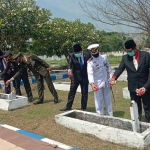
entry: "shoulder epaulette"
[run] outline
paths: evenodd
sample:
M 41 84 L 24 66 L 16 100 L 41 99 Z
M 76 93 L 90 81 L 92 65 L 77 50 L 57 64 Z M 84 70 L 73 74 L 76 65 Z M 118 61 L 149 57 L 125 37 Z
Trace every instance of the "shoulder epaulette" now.
M 88 62 L 90 62 L 93 58 L 92 57 L 88 59 Z

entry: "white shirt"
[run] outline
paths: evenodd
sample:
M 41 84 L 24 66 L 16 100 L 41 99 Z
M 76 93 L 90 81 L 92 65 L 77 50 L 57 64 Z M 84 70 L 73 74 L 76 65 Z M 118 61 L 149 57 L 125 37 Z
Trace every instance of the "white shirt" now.
M 135 56 L 133 56 L 133 63 L 137 71 L 138 65 L 138 63 L 136 59 L 135 60 Z
M 96 57 L 92 57 L 92 60 L 87 62 L 87 67 L 88 77 L 89 83 L 93 83 L 97 85 L 100 88 L 107 86 L 109 86 L 108 78 L 110 78 L 112 77 L 113 73 L 110 66 L 106 55 L 99 55 L 99 57 L 95 58 Z M 109 77 L 108 76 L 109 73 Z

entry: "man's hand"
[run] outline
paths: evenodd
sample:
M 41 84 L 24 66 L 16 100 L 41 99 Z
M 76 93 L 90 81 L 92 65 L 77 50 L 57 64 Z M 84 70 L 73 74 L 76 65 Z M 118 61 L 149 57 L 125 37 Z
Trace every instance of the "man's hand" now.
M 111 78 L 109 83 L 111 84 L 109 85 L 114 85 L 116 82 L 117 81 L 113 78 Z
M 51 71 L 51 68 L 47 68 L 47 71 Z
M 6 82 L 6 86 L 8 86 L 10 84 L 11 80 L 7 80 Z
M 142 88 L 136 89 L 137 96 L 141 96 L 145 94 L 146 90 L 143 86 Z
M 73 75 L 71 70 L 68 70 L 68 76 L 70 77 L 74 76 Z
M 93 91 L 98 91 L 99 90 L 97 86 L 93 83 L 91 83 L 91 84 Z

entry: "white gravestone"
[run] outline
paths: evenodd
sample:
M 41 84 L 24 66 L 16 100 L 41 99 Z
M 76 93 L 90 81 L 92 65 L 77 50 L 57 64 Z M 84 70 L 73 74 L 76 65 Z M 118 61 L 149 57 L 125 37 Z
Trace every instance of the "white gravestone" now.
M 70 82 L 55 82 L 53 83 L 55 88 L 55 89 L 65 91 L 70 91 Z M 88 87 L 88 92 L 92 92 L 93 91 L 90 85 Z M 77 92 L 81 92 L 80 84 L 77 89 Z
M 133 132 L 136 132 L 140 133 L 140 125 L 138 111 L 137 105 L 135 101 L 131 101 L 130 108 L 131 119 L 132 121 Z
M 26 106 L 28 106 L 28 99 L 27 97 L 15 95 L 14 91 L 13 93 L 12 91 L 11 94 L 0 93 L 0 109 L 5 110 L 11 110 Z
M 126 99 L 132 99 L 130 98 L 130 94 L 128 88 L 129 87 L 126 87 L 122 89 L 123 94 L 123 98 Z

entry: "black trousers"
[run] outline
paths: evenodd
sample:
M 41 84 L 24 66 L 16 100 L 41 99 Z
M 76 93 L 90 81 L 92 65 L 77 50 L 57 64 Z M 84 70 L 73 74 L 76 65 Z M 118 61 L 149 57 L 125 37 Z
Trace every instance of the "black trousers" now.
M 11 85 L 9 84 L 10 85 L 6 85 L 6 81 L 8 80 L 4 80 L 4 86 L 5 88 L 4 89 L 6 94 L 10 94 L 11 92 Z
M 20 82 L 22 79 L 24 86 L 25 90 L 27 95 L 27 97 L 33 97 L 31 88 L 29 80 L 27 71 L 24 71 L 21 75 L 21 77 Z
M 81 88 L 81 95 L 82 93 L 81 100 L 81 109 L 86 109 L 87 105 L 88 95 L 88 81 L 84 80 L 81 80 L 75 81 L 72 79 L 71 78 L 70 90 L 68 96 L 68 101 L 66 107 L 68 108 L 72 108 L 73 103 L 77 89 L 80 84 Z
M 15 85 L 16 95 L 22 95 L 20 87 L 20 81 L 22 80 L 23 81 L 25 90 L 28 98 L 31 97 L 33 97 L 31 87 L 29 82 L 28 75 L 27 71 L 24 71 L 22 74 L 17 77 L 14 81 L 15 81 Z
M 142 112 L 142 104 L 143 102 L 143 106 L 145 114 L 145 120 L 146 122 L 150 122 L 150 91 L 148 91 L 142 96 L 137 96 L 135 92 L 130 92 L 131 101 L 132 100 L 134 100 L 137 104 L 138 109 L 139 119 L 141 122 Z
M 10 94 L 11 93 L 11 85 L 10 84 L 6 86 L 6 81 L 9 80 L 11 77 L 9 74 L 5 74 L 5 77 L 3 78 L 3 81 L 4 81 L 4 89 L 6 94 Z M 13 81 L 14 82 L 14 81 Z M 13 84 L 14 84 L 14 83 Z
M 18 77 L 14 79 L 13 83 L 16 93 L 16 95 L 20 95 L 21 97 L 22 94 L 20 88 L 20 79 L 21 81 L 20 76 L 18 76 Z
M 43 102 L 44 100 L 44 78 L 46 82 L 49 89 L 49 90 L 53 96 L 54 98 L 58 98 L 58 95 L 56 91 L 50 76 L 49 71 L 46 76 L 41 76 L 43 75 L 37 74 L 35 75 L 37 82 L 38 93 L 39 97 L 39 101 Z

